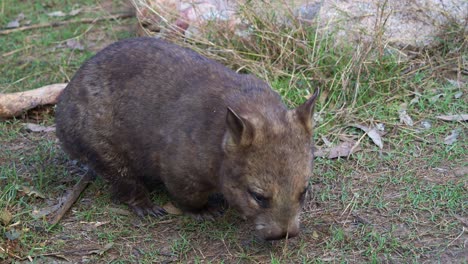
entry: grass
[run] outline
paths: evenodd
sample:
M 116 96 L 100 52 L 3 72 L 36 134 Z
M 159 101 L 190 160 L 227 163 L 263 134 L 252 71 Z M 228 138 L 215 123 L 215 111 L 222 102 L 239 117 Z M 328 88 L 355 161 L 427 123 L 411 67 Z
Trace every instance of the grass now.
M 323 90 L 317 108 L 316 144 L 324 146 L 323 136 L 333 143 L 338 143 L 344 136 L 361 141 L 362 150 L 346 158 L 334 159 L 316 158 L 311 194 L 304 209 L 301 236 L 290 240 L 267 243 L 256 239 L 251 233 L 249 223 L 242 221 L 235 212 L 229 211 L 214 222 L 198 222 L 186 216 L 169 216 L 159 219 L 134 217 L 125 206 L 112 203 L 106 183 L 100 178 L 91 184 L 71 210 L 59 224 L 51 226 L 46 223 L 47 213 L 74 184 L 81 173 L 59 148 L 54 133 L 28 133 L 22 129 L 24 121 L 52 125 L 54 109 L 46 108 L 24 114 L 23 119 L 0 121 L 0 262 L 10 263 L 30 259 L 45 262 L 57 260 L 123 263 L 133 262 L 254 263 L 380 263 L 384 262 L 413 263 L 441 262 L 466 263 L 466 214 L 468 203 L 466 166 L 466 124 L 461 122 L 446 122 L 436 119 L 436 115 L 468 113 L 465 65 L 454 63 L 467 61 L 467 45 L 459 24 L 448 24 L 445 35 L 440 36 L 436 46 L 421 50 L 413 59 L 402 62 L 391 49 L 383 49 L 381 39 L 358 45 L 339 45 L 334 32 L 321 32 L 312 27 L 281 27 L 265 14 L 254 13 L 246 6 L 242 14 L 250 23 L 251 39 L 247 42 L 238 37 L 220 34 L 212 26 L 205 39 L 174 40 L 241 72 L 253 73 L 270 82 L 290 107 L 298 105 L 318 86 Z M 0 93 L 28 90 L 52 83 L 69 81 L 82 62 L 113 41 L 135 35 L 131 27 L 137 20 L 101 21 L 95 24 L 70 24 L 65 26 L 13 33 L 0 38 Z M 81 0 L 74 4 L 57 1 L 45 1 L 32 4 L 8 0 L 1 5 L 0 25 L 5 25 L 22 11 L 32 24 L 71 19 L 67 17 L 51 18 L 46 13 L 83 8 L 76 18 L 97 17 L 124 9 L 123 1 L 101 1 Z M 372 125 L 385 124 L 384 147 L 381 151 L 361 131 L 349 126 L 355 123 Z M 404 102 L 416 125 L 409 127 L 399 122 L 398 111 Z M 443 144 L 444 140 L 455 128 L 462 132 L 454 145 Z M 68 39 L 76 39 L 85 45 L 85 51 L 74 50 L 65 45 Z M 154 194 L 154 201 L 162 205 L 170 200 L 163 189 Z M 432 125 L 425 129 L 421 127 L 422 120 Z M 455 97 L 461 91 L 462 97 Z

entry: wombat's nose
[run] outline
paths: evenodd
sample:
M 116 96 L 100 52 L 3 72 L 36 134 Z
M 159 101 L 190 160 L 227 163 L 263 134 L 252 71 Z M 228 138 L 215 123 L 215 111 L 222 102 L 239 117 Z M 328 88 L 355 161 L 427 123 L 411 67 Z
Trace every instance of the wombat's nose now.
M 265 239 L 269 241 L 274 240 L 278 240 L 283 239 L 287 237 L 289 239 L 297 236 L 299 232 L 299 229 L 295 229 L 295 228 L 291 230 L 290 229 L 287 233 L 286 231 L 276 234 L 275 234 L 265 237 Z

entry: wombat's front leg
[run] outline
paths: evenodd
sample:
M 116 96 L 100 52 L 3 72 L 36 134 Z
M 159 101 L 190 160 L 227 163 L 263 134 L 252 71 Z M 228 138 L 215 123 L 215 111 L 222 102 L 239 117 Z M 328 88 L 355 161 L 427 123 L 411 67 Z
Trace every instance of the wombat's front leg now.
M 162 208 L 153 204 L 149 197 L 149 193 L 146 188 L 142 183 L 132 180 L 126 179 L 128 180 L 122 180 L 113 183 L 114 198 L 128 205 L 138 216 L 142 217 L 145 215 L 151 215 L 157 217 L 164 215 L 168 213 Z
M 205 186 L 201 186 L 193 184 L 184 186 L 182 189 L 181 186 L 166 186 L 171 195 L 174 199 L 179 208 L 183 210 L 187 214 L 198 220 L 212 220 L 217 217 L 223 214 L 224 209 L 216 203 L 211 202 L 210 196 L 213 192 L 212 188 L 207 190 Z

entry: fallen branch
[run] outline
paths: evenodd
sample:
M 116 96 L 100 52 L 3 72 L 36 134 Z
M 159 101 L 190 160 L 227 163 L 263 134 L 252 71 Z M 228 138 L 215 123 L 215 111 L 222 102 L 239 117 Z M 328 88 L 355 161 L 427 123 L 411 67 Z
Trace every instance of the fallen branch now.
M 55 84 L 49 85 L 36 89 L 23 92 L 0 94 L 0 119 L 12 118 L 20 115 L 26 111 L 41 105 L 54 104 L 57 102 L 58 97 L 67 84 L 65 83 L 59 83 Z
M 53 219 L 48 222 L 52 225 L 56 224 L 63 218 L 64 214 L 68 211 L 88 185 L 91 182 L 95 179 L 95 174 L 91 172 L 88 171 L 85 175 L 83 175 L 79 181 L 73 188 L 70 193 L 68 193 L 63 203 L 57 211 L 53 217 Z
M 125 13 L 121 14 L 118 14 L 106 16 L 98 18 L 87 18 L 71 20 L 63 21 L 52 22 L 48 23 L 38 24 L 10 29 L 0 31 L 0 35 L 5 35 L 16 32 L 41 28 L 50 27 L 55 27 L 76 23 L 85 23 L 89 24 L 104 20 L 123 19 L 127 18 L 134 17 L 134 13 Z

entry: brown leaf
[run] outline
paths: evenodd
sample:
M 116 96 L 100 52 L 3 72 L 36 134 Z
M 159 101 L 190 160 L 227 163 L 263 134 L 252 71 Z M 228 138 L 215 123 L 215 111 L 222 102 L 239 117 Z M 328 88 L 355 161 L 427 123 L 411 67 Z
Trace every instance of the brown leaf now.
M 174 206 L 171 202 L 166 203 L 163 207 L 163 208 L 168 214 L 177 215 L 181 215 L 182 213 L 182 211 L 178 208 Z
M 413 126 L 414 123 L 412 119 L 408 114 L 406 110 L 399 110 L 399 114 L 400 122 L 401 122 L 409 126 Z
M 20 23 L 19 22 L 25 18 L 24 13 L 20 13 L 15 19 L 15 20 L 10 21 L 6 26 L 6 28 L 16 28 L 20 26 Z
M 60 204 L 56 204 L 58 205 L 49 206 L 42 208 L 39 209 L 35 208 L 32 210 L 31 215 L 33 218 L 38 219 L 43 218 L 41 217 L 47 216 L 51 214 L 56 212 L 60 207 Z
M 22 186 L 18 189 L 27 195 L 32 197 L 45 199 L 46 198 L 45 195 L 31 187 L 26 186 Z
M 5 226 L 6 226 L 11 222 L 12 218 L 13 218 L 11 213 L 5 208 L 4 210 L 0 211 L 0 222 Z
M 439 98 L 445 96 L 445 94 L 441 93 L 442 94 L 438 94 L 430 98 L 429 100 L 431 103 L 435 103 L 438 99 L 439 101 Z
M 329 153 L 328 158 L 331 159 L 339 157 L 346 157 L 359 150 L 360 150 L 360 147 L 355 144 L 358 142 L 353 143 L 349 142 L 342 142 L 342 143 L 332 148 Z
M 455 115 L 444 115 L 436 116 L 436 118 L 441 120 L 448 121 L 468 121 L 468 114 L 459 114 Z
M 365 132 L 366 132 L 367 136 L 381 149 L 383 148 L 383 143 L 380 132 L 375 128 L 370 128 L 366 126 L 357 124 L 354 124 L 353 126 L 362 130 Z
M 312 234 L 313 239 L 318 239 L 319 237 L 318 233 L 314 230 Z
M 74 9 L 67 14 L 70 16 L 74 16 L 78 14 L 82 11 L 82 8 L 77 8 L 79 9 Z
M 455 176 L 459 177 L 468 176 L 468 168 L 466 165 L 465 167 L 461 167 L 456 169 L 455 168 L 453 172 Z
M 104 248 L 94 250 L 90 250 L 89 253 L 92 254 L 102 255 L 107 251 L 113 247 L 114 243 L 112 242 L 108 243 L 103 247 Z
M 5 28 L 9 29 L 12 28 L 16 28 L 20 26 L 19 22 L 18 20 L 15 20 L 11 21 L 7 24 Z
M 80 50 L 84 50 L 84 47 L 78 40 L 74 39 L 68 39 L 66 42 L 66 44 L 69 48 L 74 49 Z
M 347 157 L 352 154 L 362 149 L 358 146 L 356 146 L 357 141 L 352 141 L 350 142 L 342 142 L 334 147 L 322 149 L 314 149 L 314 156 L 319 157 L 327 157 L 328 159 L 332 159 L 340 157 Z
M 455 143 L 456 142 L 460 132 L 457 130 L 452 130 L 452 133 L 444 139 L 444 144 L 451 145 Z

